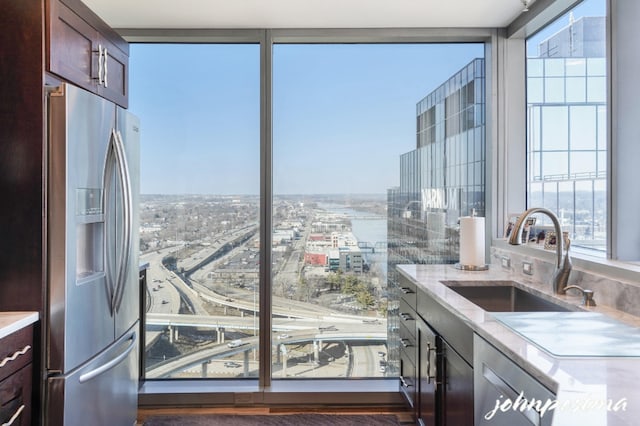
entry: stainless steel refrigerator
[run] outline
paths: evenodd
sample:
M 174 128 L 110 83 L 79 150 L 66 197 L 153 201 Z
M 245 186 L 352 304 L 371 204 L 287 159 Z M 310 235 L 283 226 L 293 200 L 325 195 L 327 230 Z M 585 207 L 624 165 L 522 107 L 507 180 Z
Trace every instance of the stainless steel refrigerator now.
M 47 243 L 48 299 L 45 323 L 45 362 L 46 374 L 44 422 L 48 425 L 130 426 L 135 423 L 137 406 L 139 325 L 140 309 L 139 301 L 138 266 L 139 120 L 113 103 L 77 87 L 64 84 L 48 93 L 48 121 Z

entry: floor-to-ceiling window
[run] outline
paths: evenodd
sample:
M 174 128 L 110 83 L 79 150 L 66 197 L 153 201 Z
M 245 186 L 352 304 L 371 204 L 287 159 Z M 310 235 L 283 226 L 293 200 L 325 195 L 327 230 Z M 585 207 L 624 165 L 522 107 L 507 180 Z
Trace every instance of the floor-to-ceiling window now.
M 258 287 L 260 155 L 259 114 L 260 86 L 259 45 L 221 44 L 133 44 L 131 48 L 130 110 L 141 118 L 141 150 L 140 261 L 148 264 L 146 298 L 145 374 L 147 378 L 224 378 L 257 376 L 258 344 Z
M 606 0 L 586 0 L 527 40 L 527 140 L 528 196 L 527 203 L 529 207 L 545 207 L 555 212 L 572 242 L 572 246 L 594 249 L 604 255 L 607 238 L 607 123 Z M 537 224 L 549 225 L 542 216 Z
M 269 359 L 270 378 L 380 378 L 397 376 L 395 265 L 399 263 L 452 263 L 458 259 L 457 218 L 474 210 L 483 216 L 485 179 L 484 43 L 437 43 L 273 44 L 271 90 L 265 99 L 272 109 L 272 142 L 266 143 L 261 121 L 260 52 L 259 44 L 133 44 L 131 58 L 131 109 L 142 121 L 141 261 L 149 263 L 146 303 L 145 375 L 147 379 L 261 378 L 263 361 Z M 270 327 L 260 327 L 263 312 L 270 312 Z M 266 204 L 270 232 L 260 221 Z M 260 191 L 265 181 L 274 196 Z M 267 335 L 269 344 L 259 342 Z
M 445 229 L 455 228 L 461 212 L 458 202 L 464 197 L 464 211 L 474 190 L 479 190 L 484 178 L 484 167 L 477 167 L 478 187 L 474 187 L 474 152 L 483 152 L 483 129 L 468 123 L 483 119 L 482 79 L 484 64 L 482 44 L 278 44 L 274 46 L 274 75 L 273 238 L 273 359 L 272 376 L 276 378 L 341 377 L 352 378 L 396 376 L 393 351 L 387 340 L 389 302 L 394 303 L 394 296 L 386 278 L 398 262 L 396 256 L 388 257 L 388 224 L 393 218 L 388 209 L 387 191 L 396 191 L 416 200 L 406 210 L 414 213 L 413 224 L 440 234 L 413 233 L 397 234 L 393 239 L 431 247 L 443 263 L 457 258 L 457 239 L 445 237 Z M 448 190 L 456 195 L 450 202 L 449 217 L 445 205 L 427 205 L 423 192 Z M 410 171 L 403 166 L 405 155 L 425 157 L 424 166 Z M 402 183 L 411 172 L 425 177 L 423 184 L 411 189 Z M 423 251 L 405 262 L 434 261 L 434 257 Z M 477 144 L 466 142 L 478 130 Z M 471 173 L 467 173 L 468 155 L 472 156 Z M 467 175 L 473 181 L 469 192 Z M 431 115 L 437 122 L 427 122 Z

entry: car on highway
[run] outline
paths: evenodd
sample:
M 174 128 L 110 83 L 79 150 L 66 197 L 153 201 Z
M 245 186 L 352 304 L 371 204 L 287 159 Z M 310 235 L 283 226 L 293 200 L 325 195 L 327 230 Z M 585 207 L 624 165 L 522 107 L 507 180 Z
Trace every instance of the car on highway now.
M 278 340 L 285 339 L 289 338 L 291 336 L 285 333 L 282 334 L 278 335 L 277 338 Z
M 224 366 L 228 368 L 237 368 L 241 367 L 241 364 L 238 363 L 233 361 L 226 361 L 228 362 L 224 362 Z
M 230 348 L 235 348 L 241 346 L 243 344 L 241 339 L 237 339 L 228 343 L 227 346 Z

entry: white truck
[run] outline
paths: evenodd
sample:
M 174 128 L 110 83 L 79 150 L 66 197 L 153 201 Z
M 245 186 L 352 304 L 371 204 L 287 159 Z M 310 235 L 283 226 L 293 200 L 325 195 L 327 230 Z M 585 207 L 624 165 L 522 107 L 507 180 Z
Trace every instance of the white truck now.
M 242 345 L 242 340 L 240 339 L 236 339 L 238 340 L 234 340 L 228 343 L 227 346 L 230 348 L 234 348 L 238 347 Z

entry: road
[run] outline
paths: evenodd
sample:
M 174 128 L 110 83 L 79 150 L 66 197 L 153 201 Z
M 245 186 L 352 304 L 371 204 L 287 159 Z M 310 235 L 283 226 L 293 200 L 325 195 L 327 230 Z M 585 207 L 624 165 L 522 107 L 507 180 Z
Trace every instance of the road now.
M 199 268 L 192 271 L 189 287 L 176 273 L 166 269 L 162 263 L 163 257 L 182 250 L 184 246 L 176 246 L 144 254 L 140 260 L 149 263 L 147 274 L 147 290 L 150 302 L 146 320 L 149 327 L 146 340 L 147 345 L 151 344 L 162 332 L 167 326 L 244 330 L 248 334 L 256 334 L 259 325 L 257 321 L 258 296 L 257 280 L 253 288 L 240 288 L 228 286 L 224 294 L 214 291 L 207 284 L 208 275 L 236 256 L 245 256 L 246 248 L 242 246 L 232 249 L 222 257 L 206 265 L 201 259 L 206 253 L 213 254 L 212 247 L 191 257 L 189 263 L 182 263 L 182 267 Z M 341 377 L 345 376 L 364 377 L 373 377 L 385 375 L 380 369 L 378 352 L 386 351 L 383 343 L 386 339 L 386 319 L 365 323 L 362 316 L 346 315 L 326 307 L 273 295 L 272 299 L 273 321 L 273 332 L 285 332 L 286 339 L 274 340 L 274 345 L 304 345 L 314 341 L 333 342 L 355 342 L 361 339 L 375 344 L 355 344 L 347 346 L 350 352 L 344 358 L 320 365 L 311 361 L 290 366 L 274 365 L 274 375 L 277 371 L 286 376 L 296 376 Z M 249 376 L 255 370 L 246 354 L 255 349 L 258 342 L 256 337 L 243 338 L 243 346 L 239 348 L 228 348 L 225 343 L 217 344 L 213 343 L 207 348 L 167 360 L 147 370 L 147 377 L 166 377 L 176 374 L 184 375 L 195 374 L 220 377 L 215 374 Z M 293 242 L 291 255 L 283 258 L 277 269 L 276 280 L 298 280 L 306 237 Z M 211 316 L 204 307 L 204 301 L 239 311 L 241 315 Z M 240 372 L 233 366 L 222 364 L 218 360 L 234 357 L 239 354 L 243 354 Z M 192 315 L 180 315 L 181 299 L 192 308 Z M 238 232 L 228 235 L 229 239 L 237 238 Z

